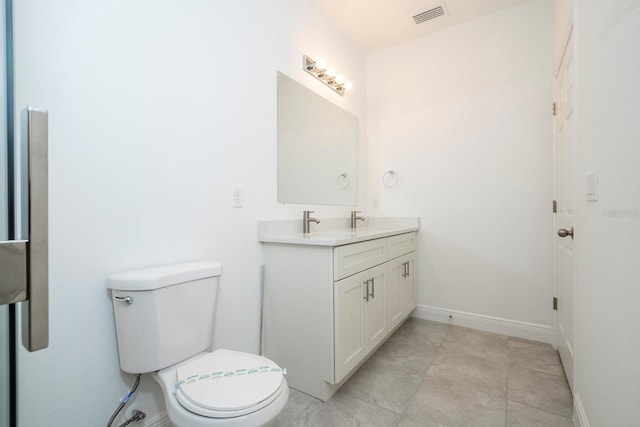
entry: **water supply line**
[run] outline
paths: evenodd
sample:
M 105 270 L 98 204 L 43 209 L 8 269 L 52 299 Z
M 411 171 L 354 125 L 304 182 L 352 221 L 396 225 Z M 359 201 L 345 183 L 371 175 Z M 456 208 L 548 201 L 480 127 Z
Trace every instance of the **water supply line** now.
M 141 377 L 142 374 L 136 374 L 135 382 L 132 388 L 124 397 L 120 399 L 120 403 L 112 415 L 107 424 L 107 427 L 111 427 L 115 419 L 130 399 L 135 393 L 140 383 Z M 138 410 L 134 410 L 131 417 L 117 427 L 124 427 L 129 425 L 130 423 L 139 421 L 145 418 L 146 414 Z

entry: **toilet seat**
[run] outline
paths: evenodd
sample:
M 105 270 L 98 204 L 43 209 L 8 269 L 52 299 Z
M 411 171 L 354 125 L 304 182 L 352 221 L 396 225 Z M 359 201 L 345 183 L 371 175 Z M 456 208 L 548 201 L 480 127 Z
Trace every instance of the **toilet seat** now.
M 191 412 L 202 416 L 214 418 L 229 418 L 242 416 L 260 410 L 274 401 L 286 386 L 282 370 L 273 361 L 257 355 L 227 350 L 217 350 L 203 355 L 177 367 L 176 371 L 175 396 L 180 405 Z

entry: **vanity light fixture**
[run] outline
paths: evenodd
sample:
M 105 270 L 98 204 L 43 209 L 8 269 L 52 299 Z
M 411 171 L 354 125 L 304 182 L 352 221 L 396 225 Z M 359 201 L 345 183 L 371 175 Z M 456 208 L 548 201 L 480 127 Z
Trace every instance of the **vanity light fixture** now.
M 350 90 L 352 86 L 351 82 L 345 80 L 344 76 L 340 75 L 336 75 L 335 69 L 326 65 L 326 63 L 321 59 L 315 60 L 305 55 L 303 55 L 304 62 L 303 63 L 304 69 L 309 73 L 343 97 L 346 90 Z

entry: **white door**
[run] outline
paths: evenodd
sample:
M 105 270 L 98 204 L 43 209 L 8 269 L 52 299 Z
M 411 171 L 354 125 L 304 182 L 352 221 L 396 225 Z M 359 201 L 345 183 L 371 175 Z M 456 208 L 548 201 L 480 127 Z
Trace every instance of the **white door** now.
M 556 342 L 569 384 L 573 388 L 574 344 L 574 295 L 573 270 L 574 266 L 573 255 L 573 197 L 574 191 L 573 140 L 573 40 L 570 34 L 567 44 L 555 81 L 556 116 L 554 122 L 554 199 L 557 203 L 554 217 L 555 233 L 554 239 L 555 251 L 555 295 L 557 299 L 557 309 L 555 325 L 556 337 Z

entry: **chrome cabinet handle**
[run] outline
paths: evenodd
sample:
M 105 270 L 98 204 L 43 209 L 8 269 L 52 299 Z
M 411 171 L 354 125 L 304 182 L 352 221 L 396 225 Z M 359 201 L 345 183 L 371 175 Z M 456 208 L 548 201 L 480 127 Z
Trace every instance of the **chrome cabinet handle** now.
M 406 264 L 406 268 L 407 274 L 406 272 L 406 277 L 410 277 L 410 261 L 407 261 Z
M 374 278 L 371 279 L 372 287 L 372 293 L 370 294 L 371 298 L 375 299 L 375 283 Z
M 369 279 L 362 283 L 366 284 L 366 289 L 365 296 L 362 298 L 365 299 L 367 301 L 369 301 Z

